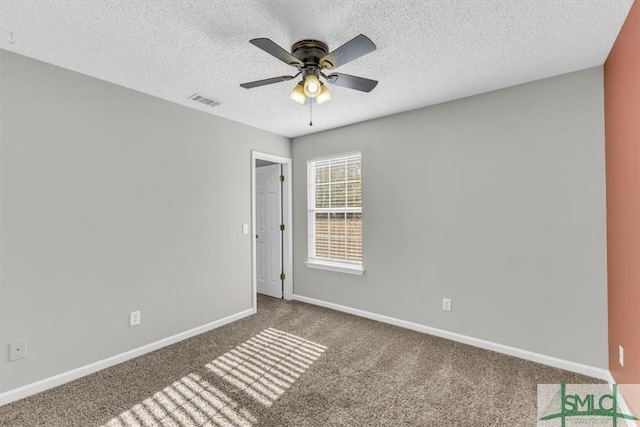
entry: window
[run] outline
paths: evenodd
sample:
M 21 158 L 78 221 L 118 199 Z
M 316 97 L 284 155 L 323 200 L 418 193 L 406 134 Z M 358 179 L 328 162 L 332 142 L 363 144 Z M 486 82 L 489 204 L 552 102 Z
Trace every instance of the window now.
M 362 275 L 362 196 L 361 153 L 351 153 L 337 156 L 316 159 L 308 161 L 308 200 L 309 216 L 308 220 L 309 238 L 309 258 L 307 263 L 309 267 Z

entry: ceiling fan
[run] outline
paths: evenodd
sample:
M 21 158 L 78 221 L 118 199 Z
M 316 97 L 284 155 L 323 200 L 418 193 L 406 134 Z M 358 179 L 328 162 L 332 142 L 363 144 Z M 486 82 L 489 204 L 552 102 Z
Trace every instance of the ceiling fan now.
M 343 65 L 375 50 L 377 46 L 367 37 L 361 34 L 329 53 L 328 45 L 318 40 L 302 40 L 295 43 L 291 48 L 291 54 L 268 38 L 257 38 L 249 41 L 254 45 L 287 64 L 299 69 L 296 75 L 286 75 L 240 84 L 241 87 L 248 89 L 291 80 L 301 75 L 301 79 L 294 88 L 289 98 L 303 106 L 308 98 L 315 99 L 318 104 L 331 100 L 331 95 L 321 78 L 327 82 L 335 85 L 365 92 L 369 92 L 376 87 L 378 81 L 336 72 L 325 74 L 326 70 L 333 70 Z

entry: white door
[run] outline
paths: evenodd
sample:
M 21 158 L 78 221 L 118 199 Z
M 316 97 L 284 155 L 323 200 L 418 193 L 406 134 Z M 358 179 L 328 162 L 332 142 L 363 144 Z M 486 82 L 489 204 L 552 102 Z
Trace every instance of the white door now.
M 282 264 L 282 232 L 280 228 L 282 221 L 281 183 L 280 179 L 281 173 L 281 164 L 275 164 L 256 168 L 256 229 L 257 249 L 256 253 L 257 259 L 257 292 L 263 294 L 282 299 L 282 281 L 280 276 L 283 271 Z

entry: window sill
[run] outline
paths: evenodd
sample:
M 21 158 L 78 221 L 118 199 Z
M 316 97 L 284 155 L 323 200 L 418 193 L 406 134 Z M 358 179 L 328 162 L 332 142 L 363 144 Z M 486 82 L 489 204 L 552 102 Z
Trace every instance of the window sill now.
M 342 273 L 357 275 L 363 275 L 364 271 L 362 265 L 357 265 L 343 264 L 334 262 L 320 261 L 308 261 L 304 263 L 310 268 L 325 270 Z

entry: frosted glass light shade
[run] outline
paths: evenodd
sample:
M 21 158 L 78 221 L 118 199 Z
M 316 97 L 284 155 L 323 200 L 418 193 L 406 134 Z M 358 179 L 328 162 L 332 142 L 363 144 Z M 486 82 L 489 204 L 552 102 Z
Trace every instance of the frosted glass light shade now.
M 292 100 L 300 104 L 300 105 L 304 105 L 306 101 L 305 91 L 302 84 L 298 83 L 294 88 L 289 97 Z
M 317 76 L 313 74 L 309 74 L 305 79 L 304 84 L 304 92 L 306 96 L 313 98 L 317 97 L 321 91 L 321 85 L 319 80 Z
M 316 98 L 316 103 L 321 104 L 327 101 L 330 101 L 332 98 L 331 94 L 328 89 L 325 85 L 321 83 L 321 89 L 319 94 Z

